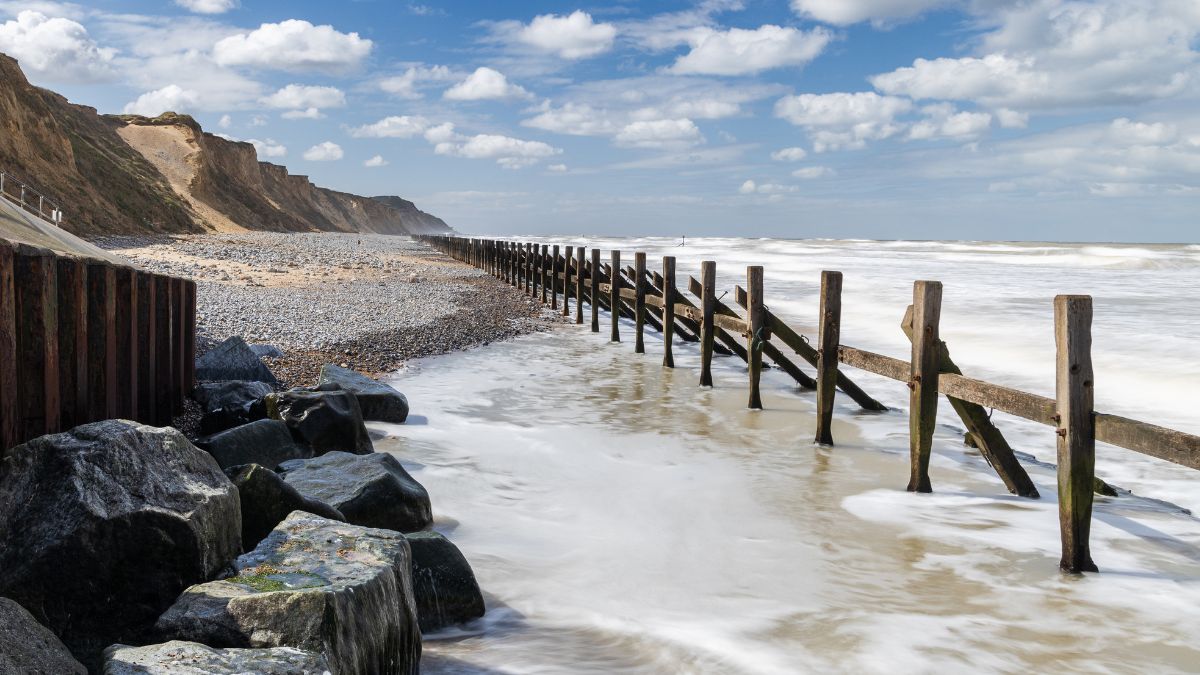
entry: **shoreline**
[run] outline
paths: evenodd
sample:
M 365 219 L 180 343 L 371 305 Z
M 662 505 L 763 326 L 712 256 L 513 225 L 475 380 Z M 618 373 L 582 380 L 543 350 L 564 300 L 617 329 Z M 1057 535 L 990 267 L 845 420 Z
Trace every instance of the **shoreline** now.
M 194 279 L 197 284 L 197 352 L 198 356 L 228 337 L 241 335 L 248 343 L 276 346 L 284 356 L 263 358 L 284 388 L 314 384 L 321 364 L 333 363 L 375 375 L 395 372 L 409 359 L 448 353 L 547 329 L 563 320 L 515 289 L 405 236 L 327 233 L 240 233 L 227 234 L 96 237 L 91 242 L 151 271 Z

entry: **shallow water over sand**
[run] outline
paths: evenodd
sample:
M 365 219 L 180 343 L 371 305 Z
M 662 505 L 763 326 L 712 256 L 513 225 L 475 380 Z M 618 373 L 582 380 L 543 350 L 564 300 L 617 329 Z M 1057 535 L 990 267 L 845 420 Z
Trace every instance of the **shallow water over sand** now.
M 661 343 L 649 332 L 646 356 L 634 356 L 629 325 L 620 346 L 576 326 L 468 352 L 415 362 L 396 379 L 414 405 L 411 425 L 384 427 L 396 437 L 376 445 L 397 452 L 432 495 L 438 525 L 465 551 L 488 597 L 489 615 L 462 631 L 427 640 L 426 672 L 684 672 L 715 673 L 1014 671 L 1187 672 L 1200 667 L 1200 629 L 1193 620 L 1200 601 L 1200 523 L 1180 506 L 1197 507 L 1196 473 L 1115 449 L 1102 448 L 1098 474 L 1140 496 L 1097 500 L 1092 552 L 1103 573 L 1081 577 L 1060 576 L 1052 430 L 1032 423 L 997 417 L 1043 495 L 1037 502 L 1010 496 L 979 455 L 963 447 L 957 419 L 942 416 L 931 471 L 934 495 L 907 494 L 907 431 L 903 385 L 860 374 L 860 384 L 897 411 L 867 415 L 839 395 L 832 449 L 812 446 L 814 400 L 776 370 L 765 374 L 764 411 L 745 410 L 745 370 L 734 359 L 717 359 L 715 389 L 699 389 L 696 349 L 677 345 L 675 371 L 661 368 Z M 1030 273 L 988 268 L 1004 252 L 970 253 L 986 272 L 972 289 L 993 298 L 985 309 L 952 310 L 960 264 L 907 253 L 892 261 L 929 265 L 904 274 L 873 274 L 861 251 L 842 250 L 835 266 L 848 274 L 844 342 L 903 357 L 898 321 L 912 277 L 947 281 L 945 326 L 977 326 L 988 315 L 1013 341 L 982 330 L 971 340 L 960 327 L 943 331 L 963 370 L 1034 390 L 1053 374 L 1049 313 L 1053 292 L 1091 290 L 1097 297 L 1097 351 L 1122 359 L 1120 344 L 1100 346 L 1115 298 L 1141 292 L 1129 283 L 1179 283 L 1166 312 L 1193 312 L 1198 251 L 1174 250 L 1189 265 L 1127 279 L 1076 273 L 1080 268 L 1054 260 Z M 767 303 L 781 315 L 815 314 L 811 274 L 758 258 L 767 265 Z M 1146 380 L 1109 390 L 1109 410 L 1141 417 L 1136 390 L 1200 365 L 1193 360 L 1138 375 Z M 701 251 L 721 261 L 730 288 L 739 258 L 802 242 L 746 242 Z M 1198 324 L 1170 313 L 1163 339 L 1196 345 Z M 1021 359 L 1012 367 L 988 357 L 991 339 Z M 1149 420 L 1176 425 L 1189 411 L 1180 403 Z M 1097 356 L 1098 400 L 1105 401 L 1105 366 Z M 1138 312 L 1124 308 L 1121 323 L 1133 322 Z M 1033 364 L 1048 342 L 1050 358 Z

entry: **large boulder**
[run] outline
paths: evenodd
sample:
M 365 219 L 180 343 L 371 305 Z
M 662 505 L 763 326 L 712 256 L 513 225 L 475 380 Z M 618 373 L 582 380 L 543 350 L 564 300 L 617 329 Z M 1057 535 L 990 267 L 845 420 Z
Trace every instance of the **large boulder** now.
M 241 519 L 237 492 L 211 456 L 192 445 L 180 432 L 172 428 L 155 428 L 120 419 L 82 425 L 68 432 L 40 437 L 12 449 L 0 467 L 0 595 L 11 597 L 30 609 L 39 622 L 54 631 L 84 664 L 94 668 L 104 647 L 119 641 L 142 641 L 157 616 L 188 586 L 215 576 L 240 552 Z
M 408 541 L 399 533 L 350 525 L 299 511 L 290 514 L 255 550 L 235 560 L 236 576 L 188 588 L 156 625 L 163 638 L 196 641 L 215 647 L 254 648 L 288 646 L 326 655 L 332 673 L 377 673 L 382 675 L 419 672 L 421 641 L 411 582 L 411 555 Z
M 279 420 L 261 419 L 196 440 L 195 444 L 212 455 L 223 469 L 246 464 L 259 464 L 272 469 L 284 461 L 312 457 L 312 449 L 296 443 L 286 423 Z
M 263 399 L 266 417 L 281 420 L 286 423 L 296 441 L 312 449 L 315 456 L 332 451 L 366 454 L 375 452 L 356 399 L 353 394 L 343 391 L 316 392 L 302 389 L 294 389 L 269 395 Z
M 203 411 L 207 413 L 223 408 L 229 407 L 244 408 L 274 391 L 274 387 L 266 382 L 238 380 L 230 380 L 214 382 L 202 382 L 193 389 L 192 396 L 200 405 Z
M 31 614 L 17 603 L 7 598 L 0 598 L 0 673 L 28 675 L 86 675 L 86 668 L 75 659 L 54 633 L 38 623 Z
M 364 419 L 392 423 L 404 423 L 409 413 L 409 405 L 406 397 L 395 389 L 357 372 L 331 364 L 321 366 L 317 390 L 341 389 L 353 393 L 359 404 Z
M 338 509 L 350 523 L 402 532 L 413 532 L 425 529 L 432 524 L 430 497 L 424 487 L 410 476 L 392 455 L 384 453 L 360 455 L 338 452 L 332 452 L 311 459 L 283 462 L 278 469 L 285 481 L 307 497 L 319 500 Z
M 484 616 L 485 607 L 481 592 L 469 563 L 456 546 L 438 532 L 425 531 L 405 535 L 411 547 L 413 584 L 420 627 L 423 633 L 437 630 L 447 626 L 466 622 Z
M 303 496 L 276 473 L 257 464 L 231 467 L 227 473 L 239 493 L 242 517 L 242 540 L 244 549 L 252 549 L 260 542 L 293 511 L 300 510 L 344 523 L 345 517 L 338 510 L 320 501 Z
M 140 647 L 114 645 L 105 650 L 104 675 L 328 675 L 329 667 L 325 658 L 319 654 L 289 647 L 280 647 L 265 649 L 215 649 L 195 642 L 173 641 L 167 643 Z
M 277 380 L 268 368 L 242 338 L 233 335 L 197 359 L 195 375 L 197 380 L 208 381 L 241 380 L 256 381 L 277 384 Z

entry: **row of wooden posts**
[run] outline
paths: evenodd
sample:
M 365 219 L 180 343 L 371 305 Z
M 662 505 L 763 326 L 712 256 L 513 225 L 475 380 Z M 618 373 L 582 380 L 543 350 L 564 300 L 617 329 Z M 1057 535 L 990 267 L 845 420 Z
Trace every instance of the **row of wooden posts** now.
M 161 426 L 170 425 L 174 415 L 182 411 L 184 398 L 193 385 L 195 370 L 196 288 L 194 281 L 156 274 L 106 261 L 58 254 L 46 249 L 0 242 L 0 454 L 21 442 L 96 420 L 123 418 Z
M 909 492 L 930 492 L 929 464 L 940 393 L 945 395 L 967 428 L 967 442 L 978 448 L 1012 494 L 1038 499 L 1038 490 L 993 422 L 989 407 L 1056 428 L 1062 570 L 1074 573 L 1097 570 L 1088 546 L 1094 490 L 1112 490 L 1095 476 L 1095 445 L 1098 440 L 1195 469 L 1200 467 L 1200 437 L 1094 410 L 1094 379 L 1091 358 L 1092 297 L 1066 294 L 1054 298 L 1056 356 L 1056 397 L 1052 399 L 963 376 L 939 336 L 942 284 L 936 281 L 915 281 L 912 302 L 900 325 L 913 344 L 909 360 L 901 360 L 840 344 L 842 273 L 822 272 L 817 347 L 766 309 L 762 266 L 748 266 L 746 288 L 735 287 L 734 298 L 745 317 L 720 301 L 716 293 L 716 262 L 701 262 L 701 279 L 689 278 L 686 288 L 700 301 L 697 306 L 678 289 L 674 256 L 663 257 L 661 274 L 647 271 L 645 253 L 634 253 L 634 266 L 621 267 L 621 251 L 609 251 L 609 264 L 601 264 L 601 250 L 578 247 L 424 234 L 419 239 L 456 259 L 479 267 L 556 309 L 561 295 L 563 316 L 570 316 L 570 297 L 576 298 L 575 322 L 584 324 L 583 302 L 590 304 L 591 331 L 600 332 L 600 309 L 611 312 L 611 341 L 620 341 L 619 320 L 623 315 L 635 323 L 635 353 L 645 353 L 643 334 L 646 323 L 663 333 L 665 367 L 674 367 L 672 344 L 675 339 L 700 343 L 700 385 L 712 386 L 711 365 L 714 353 L 740 356 L 747 364 L 750 408 L 762 408 L 760 382 L 764 355 L 807 389 L 816 390 L 817 418 L 815 443 L 831 445 L 834 396 L 839 389 L 868 411 L 887 410 L 846 377 L 842 364 L 905 383 L 909 387 L 910 469 Z M 816 368 L 815 378 L 796 365 L 794 355 Z

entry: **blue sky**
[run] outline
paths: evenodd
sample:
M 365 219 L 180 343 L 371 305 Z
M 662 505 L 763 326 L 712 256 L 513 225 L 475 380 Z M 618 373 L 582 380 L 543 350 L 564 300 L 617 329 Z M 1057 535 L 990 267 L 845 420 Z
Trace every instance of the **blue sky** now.
M 82 4 L 0 1 L 0 50 L 19 58 L 32 80 L 104 112 L 190 112 L 210 131 L 257 144 L 261 159 L 284 164 L 324 186 L 362 194 L 400 194 L 464 231 L 486 233 L 562 233 L 943 239 L 1200 241 L 1200 2 L 1189 0 L 728 0 L 578 4 L 539 2 L 258 2 L 254 0 L 98 1 Z

